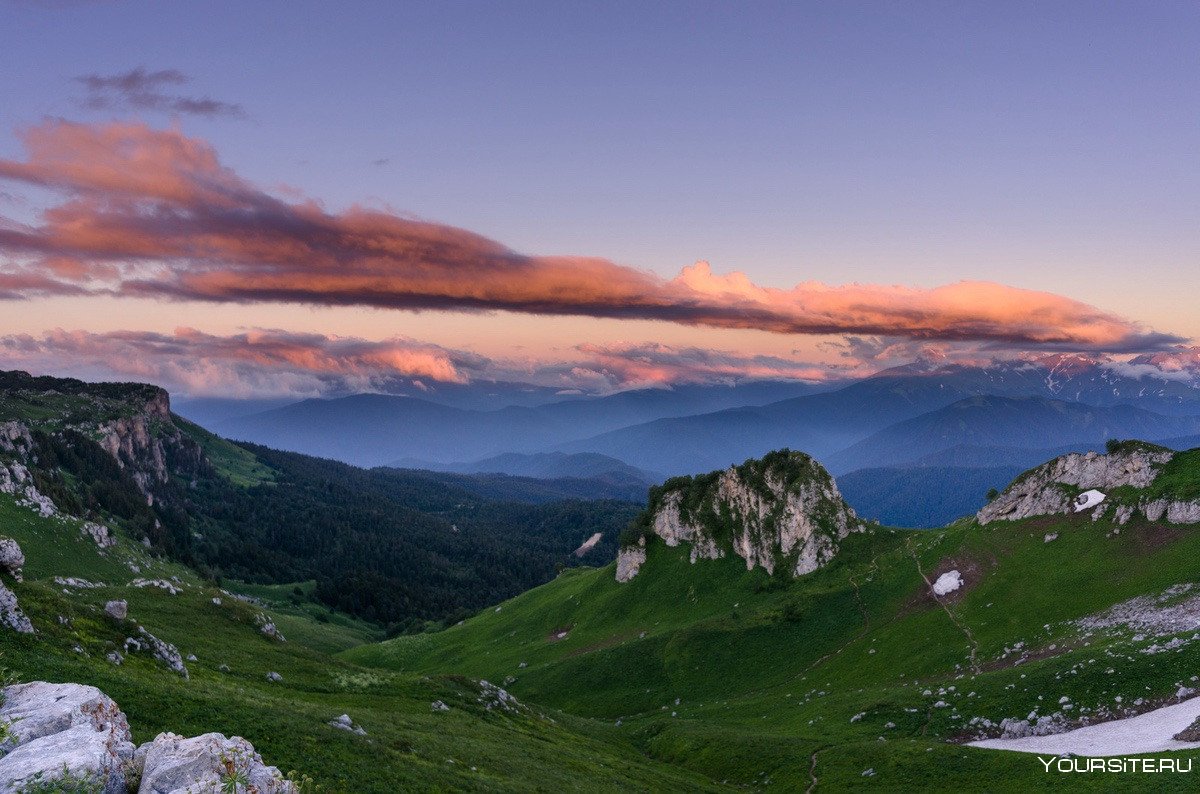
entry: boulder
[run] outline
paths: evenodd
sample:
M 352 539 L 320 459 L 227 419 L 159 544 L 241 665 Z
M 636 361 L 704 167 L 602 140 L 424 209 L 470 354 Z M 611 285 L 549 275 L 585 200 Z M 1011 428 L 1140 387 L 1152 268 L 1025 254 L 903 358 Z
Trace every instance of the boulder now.
M 125 620 L 128 615 L 128 605 L 126 600 L 109 600 L 105 606 L 105 613 L 112 618 L 119 621 Z
M 16 541 L 5 537 L 0 537 L 0 571 L 7 571 L 17 582 L 22 581 L 22 568 L 25 562 L 24 554 Z
M 0 624 L 20 633 L 34 633 L 34 629 L 29 619 L 20 608 L 15 594 L 0 581 Z
M 158 660 L 166 665 L 172 670 L 180 674 L 185 679 L 189 679 L 189 673 L 176 646 L 160 639 L 149 632 L 143 627 L 138 627 L 139 636 L 126 638 L 124 648 L 126 654 L 133 652 L 148 651 Z
M 14 748 L 0 759 L 0 791 L 20 791 L 31 783 L 46 784 L 62 778 L 64 773 L 87 782 L 106 794 L 126 792 L 126 769 L 135 754 L 126 718 L 113 701 L 93 686 L 35 682 L 5 687 L 0 720 L 10 724 L 14 740 L 8 744 Z
M 277 768 L 265 764 L 250 742 L 238 736 L 227 738 L 218 732 L 187 738 L 170 733 L 161 733 L 152 741 L 137 748 L 135 762 L 142 772 L 139 794 L 188 794 L 201 791 L 222 791 L 223 784 L 235 776 L 242 778 L 246 783 L 237 790 L 256 792 L 260 794 L 291 794 L 296 791 L 295 785 L 284 779 Z
M 93 522 L 84 522 L 81 527 L 81 531 L 84 536 L 90 538 L 101 550 L 113 547 L 117 542 L 107 526 Z
M 327 723 L 332 727 L 359 735 L 366 735 L 366 731 L 360 726 L 353 722 L 352 718 L 347 714 L 343 714 Z

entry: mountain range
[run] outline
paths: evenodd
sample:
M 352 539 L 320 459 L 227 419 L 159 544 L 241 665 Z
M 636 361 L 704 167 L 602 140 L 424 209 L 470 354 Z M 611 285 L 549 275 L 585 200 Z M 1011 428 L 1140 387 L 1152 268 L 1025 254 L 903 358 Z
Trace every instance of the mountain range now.
M 504 456 L 464 473 L 361 467 L 223 438 L 173 413 L 167 393 L 145 384 L 98 384 L 0 372 L 0 790 L 137 792 L 254 788 L 263 792 L 580 789 L 658 791 L 813 790 L 1034 790 L 1048 781 L 1032 752 L 1074 764 L 1080 755 L 1120 753 L 1172 769 L 1200 746 L 1195 564 L 1200 540 L 1200 450 L 1105 439 L 1104 452 L 1060 454 L 1027 470 L 921 466 L 862 469 L 835 480 L 815 457 L 792 449 L 651 486 L 638 504 L 571 496 L 601 480 L 517 476 L 487 471 L 504 465 L 534 474 L 614 472 L 612 458 L 562 453 Z M 955 410 L 1025 411 L 1095 430 L 1091 415 L 1139 427 L 1148 410 L 1026 397 L 963 397 L 896 423 Z M 914 515 L 913 506 L 964 516 L 950 525 L 910 531 L 872 522 L 854 501 Z M 1190 778 L 1175 774 L 1145 776 L 1144 790 L 1190 790 Z M 1097 783 L 1075 774 L 1054 777 L 1055 788 L 1092 791 Z M 1188 415 L 1155 414 L 1154 428 L 1177 429 Z M 915 390 L 912 402 L 933 403 L 932 390 Z
M 733 465 L 784 445 L 807 450 L 839 477 L 865 469 L 925 467 L 921 481 L 951 492 L 965 470 L 1025 468 L 1055 452 L 1101 448 L 1108 438 L 1139 437 L 1185 449 L 1200 430 L 1200 381 L 1193 374 L 1161 371 L 1145 361 L 1122 363 L 1076 355 L 1053 355 L 1030 361 L 997 361 L 985 366 L 919 363 L 893 368 L 860 380 L 819 385 L 764 382 L 731 387 L 694 385 L 629 391 L 602 397 L 554 398 L 538 404 L 498 404 L 482 409 L 483 399 L 451 405 L 425 397 L 362 395 L 308 400 L 217 421 L 213 427 L 226 436 L 363 465 L 382 465 L 473 473 L 489 471 L 542 478 L 608 478 L 612 484 L 631 486 Z M 944 512 L 934 511 L 902 520 L 932 527 L 944 522 Z M 859 506 L 892 522 L 902 518 L 869 502 Z

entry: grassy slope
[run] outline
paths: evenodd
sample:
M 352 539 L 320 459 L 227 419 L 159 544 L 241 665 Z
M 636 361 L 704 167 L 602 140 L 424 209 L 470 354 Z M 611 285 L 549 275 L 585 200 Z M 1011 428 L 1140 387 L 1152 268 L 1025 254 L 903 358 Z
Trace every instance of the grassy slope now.
M 477 702 L 479 691 L 474 681 L 456 677 L 426 677 L 368 670 L 328 654 L 376 638 L 367 626 L 344 618 L 319 622 L 304 607 L 286 605 L 289 588 L 258 588 L 253 595 L 284 607 L 266 610 L 289 640 L 275 643 L 258 632 L 253 619 L 263 609 L 235 600 L 198 580 L 186 568 L 147 558 L 139 547 L 126 541 L 104 555 L 78 532 L 78 523 L 41 519 L 0 494 L 0 534 L 17 538 L 27 557 L 24 583 L 9 582 L 39 632 L 35 635 L 0 634 L 0 665 L 19 680 L 72 681 L 96 685 L 113 697 L 127 714 L 137 742 L 147 741 L 163 730 L 189 735 L 210 731 L 244 735 L 271 764 L 311 775 L 328 790 L 393 792 L 399 790 L 552 790 L 590 782 L 609 789 L 702 789 L 710 785 L 696 773 L 645 759 L 617 730 L 595 721 L 555 715 L 549 720 L 537 710 L 516 715 L 487 710 Z M 131 654 L 119 668 L 104 657 L 133 631 L 134 621 L 199 660 L 187 663 L 192 677 L 187 682 L 148 657 Z M 181 595 L 127 586 L 138 575 L 156 578 L 178 576 L 185 586 Z M 103 603 L 111 598 L 127 598 L 131 622 L 121 626 L 102 614 Z M 363 737 L 335 730 L 325 723 L 346 711 L 369 732 Z M 52 576 L 73 576 L 103 582 L 107 587 L 66 591 L 52 582 Z M 439 698 L 451 706 L 449 713 L 434 713 L 429 704 Z M 269 670 L 283 675 L 281 684 L 266 681 Z M 143 567 L 139 575 L 128 569 L 130 561 Z
M 833 566 L 784 585 L 731 559 L 688 564 L 685 550 L 654 544 L 641 574 L 624 586 L 613 581 L 613 568 L 574 571 L 440 634 L 408 637 L 346 651 L 341 658 L 408 674 L 456 672 L 500 681 L 512 675 L 511 691 L 528 700 L 578 715 L 607 719 L 649 755 L 733 784 L 804 790 L 816 776 L 822 787 L 876 786 L 938 790 L 1022 790 L 1036 786 L 1101 787 L 1113 783 L 1103 775 L 1047 776 L 1034 756 L 953 745 L 971 717 L 1001 718 L 1054 713 L 1063 695 L 1079 708 L 1114 707 L 1115 698 L 1165 700 L 1200 670 L 1200 642 L 1163 655 L 1137 653 L 1152 640 L 1135 640 L 1129 633 L 1084 637 L 1068 622 L 1127 598 L 1197 579 L 1200 530 L 1129 525 L 1110 537 L 1111 526 L 1082 516 L 980 527 L 968 524 L 930 532 L 880 532 L 852 538 Z M 930 598 L 921 573 L 930 579 L 953 567 L 965 573 L 968 587 L 944 608 Z M 1182 788 L 1187 776 L 1122 776 L 1125 788 Z M 1015 666 L 1004 648 L 1022 641 L 1046 657 Z

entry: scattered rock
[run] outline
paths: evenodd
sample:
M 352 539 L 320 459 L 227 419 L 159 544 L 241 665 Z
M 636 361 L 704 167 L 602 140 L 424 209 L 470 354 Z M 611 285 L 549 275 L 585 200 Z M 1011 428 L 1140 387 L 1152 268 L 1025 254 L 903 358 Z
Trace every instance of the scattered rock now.
M 441 700 L 436 700 L 431 703 L 431 710 L 434 712 L 448 712 L 451 708 Z
M 158 660 L 164 663 L 173 671 L 178 673 L 186 679 L 190 678 L 189 673 L 178 650 L 174 645 L 161 640 L 150 633 L 144 627 L 138 626 L 139 637 L 126 638 L 124 645 L 125 653 L 141 651 L 149 651 Z
M 264 614 L 260 613 L 255 616 L 256 624 L 263 635 L 280 642 L 286 642 L 285 638 L 278 630 L 274 623 Z
M 524 706 L 513 696 L 505 690 L 485 680 L 481 680 L 479 684 L 480 694 L 477 699 L 488 711 L 496 709 L 514 713 L 525 710 Z
M 107 586 L 101 582 L 93 582 L 80 578 L 55 576 L 52 581 L 60 587 L 78 589 L 93 589 Z
M 25 557 L 19 545 L 16 541 L 6 537 L 0 537 L 0 571 L 6 571 L 18 582 L 22 581 L 22 568 L 25 563 Z
M 284 679 L 278 672 L 273 671 L 266 673 L 266 680 L 273 682 L 280 682 Z
M 259 794 L 291 794 L 297 791 L 295 785 L 284 779 L 277 768 L 266 765 L 251 743 L 238 736 L 227 738 L 221 733 L 209 733 L 190 738 L 181 737 L 172 733 L 161 733 L 152 741 L 137 748 L 134 765 L 141 768 L 141 785 L 139 791 L 155 794 L 183 794 L 202 791 L 218 792 L 225 790 L 226 781 L 235 775 L 244 779 L 246 784 L 237 786 L 238 791 L 250 791 Z
M 124 656 L 120 652 L 115 650 L 106 655 L 107 660 L 114 665 L 119 666 L 124 662 Z
M 327 723 L 332 727 L 359 735 L 366 735 L 366 731 L 363 728 L 352 721 L 348 714 L 344 714 Z
M 182 590 L 171 582 L 166 580 L 138 578 L 130 582 L 130 586 L 140 588 L 152 587 L 166 590 L 172 595 L 178 595 Z
M 94 687 L 75 684 L 55 684 L 36 682 L 11 686 L 3 690 L 3 704 L 0 708 L 0 721 L 10 724 L 16 745 L 0 759 L 0 792 L 21 791 L 28 784 L 52 783 L 67 774 L 84 780 L 106 794 L 126 791 L 125 764 L 134 757 L 134 748 L 126 718 L 113 701 Z
M 81 532 L 86 536 L 91 538 L 101 550 L 110 548 L 116 544 L 116 539 L 107 526 L 102 525 L 94 522 L 84 522 L 81 527 Z
M 128 615 L 128 605 L 126 600 L 111 600 L 106 603 L 104 610 L 107 615 L 115 620 L 122 621 L 126 619 Z
M 1044 543 L 1048 543 L 1052 542 L 1058 538 L 1058 533 L 1047 533 L 1044 537 Z
M 0 581 L 0 623 L 19 633 L 29 634 L 34 633 L 34 629 L 29 619 L 20 608 L 15 594 L 4 584 Z

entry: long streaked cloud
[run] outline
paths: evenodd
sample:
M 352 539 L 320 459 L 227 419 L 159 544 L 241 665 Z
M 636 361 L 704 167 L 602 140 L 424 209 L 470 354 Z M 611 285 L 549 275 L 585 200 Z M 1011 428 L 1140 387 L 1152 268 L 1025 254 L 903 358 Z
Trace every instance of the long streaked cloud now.
M 472 371 L 487 367 L 487 358 L 405 338 L 395 338 L 378 341 L 262 329 L 227 335 L 214 335 L 183 327 L 171 334 L 138 331 L 94 332 L 54 330 L 40 335 L 17 334 L 0 336 L 0 358 L 7 366 L 89 378 L 146 380 L 183 393 L 236 397 L 293 395 L 304 396 L 367 391 L 393 391 L 418 383 L 466 383 Z
M 37 335 L 15 334 L 0 337 L 0 364 L 42 372 L 94 379 L 147 380 L 188 395 L 253 396 L 320 396 L 361 392 L 418 393 L 445 385 L 496 381 L 521 382 L 568 391 L 600 394 L 635 387 L 666 386 L 681 383 L 735 383 L 750 380 L 820 380 L 845 375 L 845 369 L 781 357 L 652 344 L 579 345 L 565 359 L 537 361 L 499 360 L 403 337 L 375 340 L 257 328 L 234 334 L 218 335 L 183 327 L 169 334 L 140 331 L 98 332 L 54 330 Z
M 1128 320 L 1064 296 L 988 282 L 961 282 L 928 289 L 890 285 L 800 283 L 789 290 L 759 286 L 742 273 L 718 274 L 701 261 L 669 280 L 599 258 L 525 255 L 469 231 L 362 207 L 332 213 L 315 201 L 289 201 L 259 189 L 222 164 L 211 145 L 173 129 L 157 130 L 141 124 L 86 125 L 55 119 L 21 133 L 27 153 L 25 160 L 0 160 L 0 179 L 52 189 L 64 198 L 43 210 L 38 226 L 0 226 L 0 248 L 13 266 L 34 270 L 51 261 L 75 263 L 70 277 L 48 275 L 65 291 L 87 290 L 124 296 L 224 302 L 278 302 L 416 310 L 502 310 L 535 314 L 647 319 L 718 328 L 746 328 L 786 334 L 863 334 L 926 340 L 969 340 L 1012 346 L 1048 346 L 1116 350 L 1154 350 L 1181 339 L 1148 331 Z
M 638 343 L 584 344 L 576 348 L 587 362 L 577 365 L 576 374 L 593 373 L 611 382 L 623 385 L 652 385 L 682 383 L 734 383 L 747 380 L 790 380 L 823 381 L 838 373 L 838 369 L 821 363 L 764 354 L 751 354 L 686 346 L 674 346 L 651 342 Z
M 173 89 L 190 83 L 190 78 L 178 70 L 170 69 L 150 71 L 140 67 L 127 72 L 109 75 L 91 74 L 74 78 L 88 91 L 83 106 L 93 110 L 122 110 L 162 112 L 187 115 L 241 117 L 245 115 L 240 105 L 210 98 L 181 95 Z
M 789 356 L 649 343 L 580 344 L 559 360 L 532 361 L 496 359 L 404 337 L 375 340 L 258 328 L 224 336 L 181 327 L 172 333 L 137 331 L 98 332 L 54 330 L 38 334 L 0 335 L 0 366 L 95 380 L 138 380 L 152 382 L 189 396 L 258 397 L 338 396 L 352 393 L 375 392 L 413 395 L 471 383 L 518 382 L 574 393 L 604 394 L 631 388 L 666 387 L 678 384 L 732 384 L 757 380 L 825 381 L 864 377 L 885 368 L 917 360 L 933 367 L 960 365 L 988 366 L 999 360 L 972 344 L 918 346 L 914 343 L 863 340 L 836 350 L 833 361 L 814 360 L 797 352 Z M 1107 355 L 1077 357 L 1080 364 L 1105 366 L 1125 376 L 1180 380 L 1200 387 L 1200 348 L 1179 348 L 1160 355 L 1116 358 Z M 1053 367 L 1060 354 L 1009 353 L 1000 356 Z

